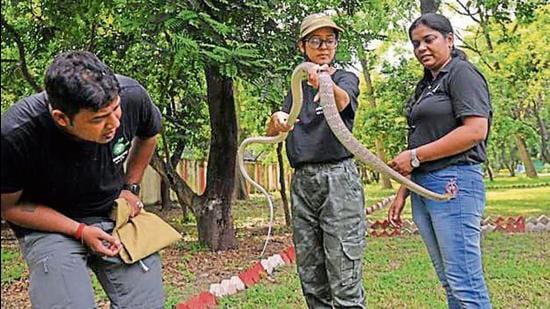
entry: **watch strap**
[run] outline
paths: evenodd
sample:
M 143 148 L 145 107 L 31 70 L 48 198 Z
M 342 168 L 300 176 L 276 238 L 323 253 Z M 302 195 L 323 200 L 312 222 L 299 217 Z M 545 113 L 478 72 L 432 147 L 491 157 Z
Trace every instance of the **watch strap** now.
M 140 191 L 140 185 L 136 183 L 129 184 L 125 183 L 122 187 L 123 190 L 127 190 L 131 192 L 136 195 L 139 195 Z

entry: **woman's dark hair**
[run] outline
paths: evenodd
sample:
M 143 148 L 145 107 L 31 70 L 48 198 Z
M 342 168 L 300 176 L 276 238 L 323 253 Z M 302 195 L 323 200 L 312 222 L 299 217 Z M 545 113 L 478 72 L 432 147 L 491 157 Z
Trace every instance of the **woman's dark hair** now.
M 434 13 L 428 13 L 421 16 L 414 21 L 409 28 L 408 32 L 410 40 L 412 40 L 412 31 L 418 27 L 418 26 L 423 25 L 429 28 L 437 31 L 445 37 L 447 37 L 449 33 L 455 33 L 450 22 L 446 17 L 440 14 Z M 454 57 L 458 57 L 463 60 L 467 60 L 467 55 L 461 50 L 454 46 L 452 47 L 451 56 Z
M 428 13 L 424 14 L 415 20 L 411 25 L 408 31 L 409 37 L 412 41 L 412 33 L 418 26 L 423 25 L 440 33 L 445 37 L 454 32 L 453 28 L 449 20 L 444 16 L 440 14 L 434 13 Z M 431 72 L 425 68 L 424 71 L 424 75 L 421 81 L 417 85 L 415 91 L 415 99 L 417 99 L 427 85 L 431 77 Z M 459 59 L 467 61 L 467 55 L 461 50 L 457 48 L 453 45 L 451 52 L 451 57 L 458 57 Z
M 71 51 L 57 55 L 45 74 L 45 85 L 46 91 L 50 105 L 55 109 L 59 109 L 71 118 L 79 112 L 82 108 L 96 111 L 110 103 L 120 93 L 120 87 L 117 79 L 109 67 L 102 62 L 92 53 L 84 51 Z

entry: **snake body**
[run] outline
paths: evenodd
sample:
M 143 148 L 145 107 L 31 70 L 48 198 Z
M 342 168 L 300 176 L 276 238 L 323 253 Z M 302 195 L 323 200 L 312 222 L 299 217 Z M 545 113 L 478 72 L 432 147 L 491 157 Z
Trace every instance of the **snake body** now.
M 415 183 L 393 170 L 361 144 L 351 133 L 345 125 L 342 120 L 336 106 L 333 91 L 334 84 L 329 74 L 323 71 L 320 75 L 320 85 L 319 89 L 320 101 L 326 121 L 333 133 L 344 147 L 345 147 L 360 160 L 379 172 L 390 177 L 396 181 L 404 185 L 410 190 L 418 194 L 434 200 L 447 200 L 453 197 L 449 194 L 439 194 L 428 190 Z M 239 168 L 243 177 L 264 195 L 268 201 L 270 212 L 270 221 L 267 237 L 261 255 L 264 254 L 267 244 L 271 236 L 271 230 L 273 218 L 273 203 L 272 198 L 266 190 L 249 176 L 245 168 L 244 161 L 244 151 L 247 146 L 252 143 L 271 144 L 276 144 L 285 140 L 289 132 L 281 132 L 275 136 L 269 136 L 251 137 L 244 140 L 239 147 L 237 157 Z M 293 72 L 291 80 L 292 104 L 287 121 L 288 125 L 294 125 L 302 107 L 303 96 L 301 82 L 306 79 L 309 71 L 318 66 L 310 62 L 304 62 L 296 67 Z
M 334 96 L 333 88 L 334 84 L 329 74 L 323 71 L 319 76 L 320 82 L 319 92 L 320 94 L 320 104 L 322 107 L 325 118 L 331 130 L 343 146 L 351 152 L 357 158 L 375 170 L 391 178 L 407 187 L 409 190 L 427 198 L 440 201 L 448 200 L 452 198 L 452 194 L 441 194 L 433 192 L 413 182 L 409 179 L 403 176 L 388 166 L 381 160 L 377 156 L 373 154 L 356 139 L 348 129 L 342 120 L 336 106 Z

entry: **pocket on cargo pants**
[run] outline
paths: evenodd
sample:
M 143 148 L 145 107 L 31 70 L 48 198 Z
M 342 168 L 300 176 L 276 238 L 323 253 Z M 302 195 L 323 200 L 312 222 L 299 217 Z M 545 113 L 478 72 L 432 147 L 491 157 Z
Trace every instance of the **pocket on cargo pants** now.
M 362 242 L 355 243 L 351 242 L 343 242 L 342 245 L 343 252 L 341 264 L 341 286 L 347 286 L 356 283 L 361 277 L 361 259 L 363 255 L 364 247 L 364 243 Z

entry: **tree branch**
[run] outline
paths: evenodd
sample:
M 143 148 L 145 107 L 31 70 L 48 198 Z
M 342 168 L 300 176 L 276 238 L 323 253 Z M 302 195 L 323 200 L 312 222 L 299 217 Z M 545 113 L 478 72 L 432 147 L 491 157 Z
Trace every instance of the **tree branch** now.
M 97 30 L 98 24 L 94 23 L 91 28 L 90 34 L 85 50 L 90 51 L 92 51 L 95 46 L 95 38 Z
M 476 15 L 480 14 L 480 12 L 479 8 L 477 12 L 471 12 L 469 7 L 461 2 L 460 0 L 457 0 L 457 3 L 463 8 L 465 12 L 464 14 L 471 17 L 476 23 L 481 24 L 481 21 L 475 17 Z
M 458 32 L 455 32 L 456 39 L 457 38 L 463 45 L 460 46 L 460 48 L 462 48 L 470 50 L 474 52 L 479 55 L 481 61 L 492 71 L 496 70 L 485 60 L 483 53 L 478 49 L 478 48 L 471 45 L 464 40 Z
M 36 92 L 40 92 L 43 90 L 38 84 L 35 79 L 29 71 L 26 60 L 26 56 L 25 47 L 23 43 L 19 34 L 15 30 L 12 26 L 7 23 L 3 15 L 1 15 L 1 24 L 6 30 L 13 38 L 17 46 L 19 54 L 19 65 L 23 74 L 24 78 L 29 84 Z

